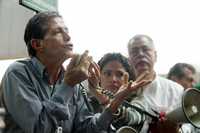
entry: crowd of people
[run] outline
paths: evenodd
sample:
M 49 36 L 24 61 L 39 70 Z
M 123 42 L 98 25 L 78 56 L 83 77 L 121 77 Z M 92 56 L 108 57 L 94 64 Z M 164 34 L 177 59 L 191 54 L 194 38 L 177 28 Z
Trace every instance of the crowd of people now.
M 77 54 L 73 52 L 73 45 L 68 29 L 65 24 L 62 17 L 56 12 L 42 12 L 33 16 L 28 22 L 25 29 L 24 38 L 29 56 L 27 59 L 17 61 L 9 66 L 2 79 L 0 88 L 1 96 L 1 107 L 5 108 L 6 112 L 4 120 L 5 126 L 3 132 L 8 133 L 111 133 L 118 132 L 121 127 L 128 126 L 138 133 L 176 133 L 181 132 L 186 133 L 194 133 L 194 126 L 185 124 L 181 125 L 165 118 L 165 114 L 176 109 L 181 102 L 184 89 L 193 88 L 195 81 L 195 69 L 191 65 L 184 63 L 179 63 L 171 68 L 167 78 L 159 76 L 153 68 L 157 60 L 157 53 L 155 45 L 152 39 L 146 35 L 136 35 L 129 40 L 127 47 L 128 57 L 123 56 L 121 53 L 106 53 L 96 64 L 87 50 L 82 54 Z M 63 61 L 71 58 L 70 62 L 66 68 L 63 65 Z

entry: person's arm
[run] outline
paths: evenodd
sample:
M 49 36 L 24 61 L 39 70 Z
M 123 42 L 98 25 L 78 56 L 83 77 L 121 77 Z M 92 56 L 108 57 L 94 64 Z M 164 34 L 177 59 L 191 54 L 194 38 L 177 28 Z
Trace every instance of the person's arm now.
M 138 112 L 136 109 L 132 108 L 128 107 L 130 108 L 127 108 L 127 114 L 126 118 L 128 122 L 128 125 L 139 125 L 143 124 L 146 118 L 146 115 L 141 112 Z M 141 110 L 145 110 L 143 106 L 136 102 L 134 102 L 130 103 L 137 107 L 141 109 Z
M 46 99 L 42 101 L 38 96 L 40 92 L 37 91 L 36 87 L 41 87 L 39 86 L 34 86 L 33 82 L 32 82 L 23 70 L 18 70 L 20 71 L 12 71 L 6 74 L 2 81 L 3 92 L 5 105 L 8 111 L 8 112 L 16 123 L 16 124 L 20 126 L 20 128 L 24 130 L 24 132 L 32 133 L 47 132 L 51 132 L 56 129 L 55 128 L 55 124 L 59 122 L 61 118 L 62 119 L 68 119 L 68 115 L 67 110 L 69 110 L 67 106 L 65 106 L 70 99 L 72 98 L 74 89 L 66 85 L 62 84 L 60 86 L 56 86 L 55 90 L 57 90 L 54 95 L 54 96 L 49 99 Z M 65 101 L 64 102 L 60 99 L 65 99 Z
M 108 108 L 105 109 L 102 113 L 98 113 L 94 114 L 91 112 L 89 112 L 89 111 L 80 92 L 81 91 L 76 91 L 75 100 L 75 105 L 77 108 L 76 117 L 75 115 L 74 123 L 74 127 L 73 132 L 76 133 L 81 133 L 85 132 L 90 133 L 98 133 L 107 130 L 113 118 L 111 110 Z
M 129 107 L 121 106 L 118 112 L 118 116 L 117 114 L 116 119 L 112 122 L 113 126 L 117 129 L 123 126 L 130 126 L 138 129 L 141 128 L 146 118 L 144 114 L 140 112 L 139 112 L 134 108 Z M 143 110 L 144 108 L 139 104 L 135 102 L 132 103 L 133 105 Z

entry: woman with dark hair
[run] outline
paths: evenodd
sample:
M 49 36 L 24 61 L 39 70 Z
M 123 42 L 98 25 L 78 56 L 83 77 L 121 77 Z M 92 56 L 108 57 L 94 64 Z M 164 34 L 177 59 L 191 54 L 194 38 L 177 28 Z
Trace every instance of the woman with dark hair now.
M 100 71 L 100 77 L 97 89 L 90 89 L 91 94 L 90 101 L 91 104 L 95 113 L 103 111 L 104 107 L 106 107 L 109 102 L 108 101 L 119 91 L 121 86 L 126 82 L 130 81 L 131 82 L 130 80 L 135 80 L 135 77 L 134 72 L 131 68 L 126 57 L 119 53 L 107 53 L 100 59 L 98 63 Z M 132 126 L 141 125 L 145 118 L 145 116 L 141 114 L 134 109 L 122 107 L 120 107 L 116 116 L 119 118 L 112 122 L 112 125 L 117 129 L 123 126 L 128 126 L 126 125 Z M 144 108 L 140 104 L 136 102 L 135 105 L 141 108 Z M 127 95 L 127 99 L 131 100 L 132 96 L 130 94 L 129 98 Z M 103 96 L 98 93 L 102 93 L 106 95 Z

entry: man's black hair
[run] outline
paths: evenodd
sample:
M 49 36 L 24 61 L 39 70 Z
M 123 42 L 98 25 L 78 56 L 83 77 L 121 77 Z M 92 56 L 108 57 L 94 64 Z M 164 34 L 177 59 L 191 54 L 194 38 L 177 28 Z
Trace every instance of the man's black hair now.
M 36 51 L 32 48 L 31 44 L 31 40 L 34 39 L 43 39 L 48 30 L 48 24 L 50 20 L 51 19 L 57 17 L 61 17 L 58 12 L 51 12 L 47 11 L 49 12 L 42 12 L 35 15 L 30 19 L 26 26 L 24 36 L 24 40 L 26 44 L 28 51 L 29 56 L 31 56 L 31 57 L 36 55 Z

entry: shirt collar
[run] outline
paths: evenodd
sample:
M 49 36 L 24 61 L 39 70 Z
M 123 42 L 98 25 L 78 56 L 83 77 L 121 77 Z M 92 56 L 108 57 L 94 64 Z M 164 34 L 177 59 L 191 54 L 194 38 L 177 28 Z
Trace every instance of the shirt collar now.
M 37 69 L 35 70 L 39 72 L 39 76 L 43 78 L 48 78 L 48 75 L 46 71 L 46 67 L 35 57 L 33 57 L 32 56 L 31 61 L 33 64 L 35 68 L 33 69 Z M 65 72 L 63 65 L 61 71 L 59 78 L 58 77 L 59 82 L 61 82 L 64 76 L 64 70 Z
M 35 68 L 33 69 L 37 69 L 35 70 L 39 72 L 39 76 L 42 77 L 44 76 L 45 72 L 45 67 L 36 57 L 32 57 L 34 58 L 31 58 L 31 62 L 32 62 Z

